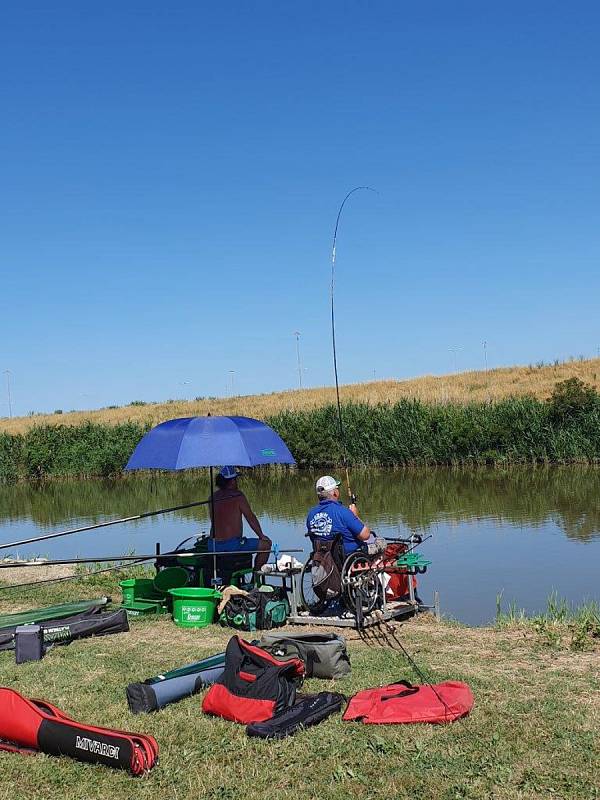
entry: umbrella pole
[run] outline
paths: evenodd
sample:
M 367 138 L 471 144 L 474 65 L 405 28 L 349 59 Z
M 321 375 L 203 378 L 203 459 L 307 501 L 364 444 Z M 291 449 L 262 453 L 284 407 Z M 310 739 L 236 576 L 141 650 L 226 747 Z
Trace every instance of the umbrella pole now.
M 216 536 L 215 508 L 214 493 L 213 468 L 211 465 L 209 469 L 210 477 L 210 494 L 211 516 L 211 537 L 213 540 L 213 586 L 217 587 L 217 557 L 214 551 L 215 542 Z

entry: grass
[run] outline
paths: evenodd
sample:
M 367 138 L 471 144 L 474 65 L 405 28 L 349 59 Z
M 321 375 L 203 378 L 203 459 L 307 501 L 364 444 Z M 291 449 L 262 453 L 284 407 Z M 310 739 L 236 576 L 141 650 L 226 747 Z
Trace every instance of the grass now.
M 511 397 L 529 396 L 545 400 L 551 393 L 556 382 L 575 377 L 600 390 L 600 359 L 581 359 L 562 362 L 501 368 L 485 371 L 472 371 L 440 376 L 428 375 L 406 380 L 384 380 L 341 386 L 341 402 L 373 405 L 396 402 L 405 399 L 418 400 L 426 404 L 468 403 L 498 401 Z M 56 425 L 79 426 L 88 421 L 110 425 L 134 422 L 144 425 L 154 425 L 165 420 L 178 417 L 212 414 L 238 414 L 264 419 L 285 411 L 307 411 L 335 403 L 335 391 L 333 387 L 320 387 L 312 389 L 297 390 L 224 398 L 200 398 L 196 400 L 171 400 L 167 402 L 149 403 L 135 400 L 128 405 L 119 407 L 114 406 L 94 411 L 75 411 L 57 414 L 32 413 L 30 416 L 0 419 L 0 432 L 23 433 L 35 425 Z
M 554 593 L 548 598 L 546 613 L 528 616 L 523 609 L 518 609 L 512 602 L 506 611 L 502 610 L 501 604 L 502 598 L 501 594 L 497 596 L 497 606 L 496 625 L 500 628 L 528 626 L 536 632 L 541 645 L 557 649 L 568 649 L 574 651 L 594 650 L 600 637 L 600 608 L 596 602 L 590 602 L 574 607 Z
M 130 633 L 78 642 L 51 650 L 41 663 L 16 666 L 11 653 L 0 654 L 0 683 L 29 695 L 46 698 L 80 721 L 153 733 L 161 747 L 159 766 L 146 778 L 134 779 L 118 771 L 42 756 L 0 755 L 0 798 L 118 800 L 273 798 L 418 798 L 492 798 L 518 800 L 541 797 L 588 800 L 598 797 L 597 749 L 600 726 L 600 652 L 595 638 L 591 652 L 576 652 L 560 647 L 540 647 L 539 635 L 530 622 L 516 619 L 498 628 L 476 629 L 419 619 L 398 628 L 402 641 L 433 680 L 458 679 L 470 683 L 477 703 L 469 718 L 449 726 L 366 726 L 342 722 L 338 716 L 282 742 L 267 743 L 246 737 L 242 726 L 201 715 L 199 696 L 186 699 L 154 715 L 132 717 L 125 704 L 124 687 L 129 683 L 221 650 L 230 633 L 216 627 L 198 631 L 179 630 L 167 619 L 134 621 Z M 398 651 L 362 640 L 350 632 L 348 645 L 353 667 L 352 675 L 343 682 L 309 680 L 304 688 L 311 691 L 333 688 L 349 695 L 360 689 L 414 676 Z M 70 585 L 60 584 L 15 595 L 0 594 L 0 614 L 14 607 L 39 605 L 62 598 L 89 597 L 115 592 L 116 577 L 98 576 Z M 558 607 L 556 625 L 564 625 L 563 612 Z

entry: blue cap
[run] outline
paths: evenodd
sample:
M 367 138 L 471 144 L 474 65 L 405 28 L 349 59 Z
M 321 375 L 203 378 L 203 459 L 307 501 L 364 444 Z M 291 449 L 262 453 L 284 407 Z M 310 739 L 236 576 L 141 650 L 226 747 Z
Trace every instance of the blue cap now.
M 219 474 L 226 480 L 231 480 L 239 477 L 240 473 L 236 470 L 234 466 L 223 466 L 221 469 Z

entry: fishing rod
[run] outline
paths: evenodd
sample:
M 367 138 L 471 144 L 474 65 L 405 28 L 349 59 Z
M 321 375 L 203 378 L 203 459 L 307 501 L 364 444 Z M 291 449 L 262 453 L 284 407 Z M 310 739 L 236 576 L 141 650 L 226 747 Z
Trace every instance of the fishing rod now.
M 13 589 L 18 589 L 45 584 L 62 582 L 72 580 L 77 580 L 94 576 L 111 572 L 116 572 L 127 569 L 138 564 L 144 563 L 142 559 L 138 562 L 134 561 L 127 564 L 120 564 L 102 569 L 90 571 L 85 573 L 77 573 L 70 575 L 46 579 L 39 581 L 34 581 L 18 584 L 11 584 L 0 586 L 0 591 L 5 591 Z
M 254 550 L 232 551 L 180 552 L 171 552 L 163 553 L 111 556 L 101 556 L 82 558 L 60 559 L 33 561 L 4 562 L 0 563 L 0 569 L 8 569 L 32 567 L 43 567 L 76 564 L 95 563 L 128 562 L 161 560 L 209 558 L 213 556 L 252 555 L 259 553 L 278 554 L 282 552 L 289 553 L 303 553 L 302 549 L 286 549 L 285 551 L 272 549 L 268 551 Z
M 146 512 L 140 514 L 81 527 L 12 542 L 3 544 L 0 544 L 0 550 L 16 547 L 47 540 L 98 529 L 104 527 L 145 519 L 154 516 L 173 512 L 199 506 L 207 505 L 211 503 L 210 499 L 167 508 Z M 219 502 L 218 497 L 214 502 Z
M 345 473 L 348 496 L 351 503 L 356 503 L 356 496 L 351 489 L 348 465 L 348 456 L 343 421 L 340 398 L 337 360 L 335 326 L 334 293 L 336 252 L 336 248 L 338 229 L 342 212 L 346 203 L 352 194 L 360 190 L 367 190 L 377 193 L 376 190 L 368 186 L 357 186 L 350 191 L 345 197 L 340 206 L 336 220 L 333 238 L 331 263 L 331 320 L 332 342 L 333 360 L 337 406 L 337 412 L 341 446 L 342 444 L 343 464 Z
M 447 721 L 448 715 L 452 716 L 452 712 L 447 703 L 416 662 L 414 658 L 400 640 L 392 626 L 389 622 L 382 618 L 379 621 L 378 626 L 385 625 L 387 632 L 399 647 L 404 656 L 412 668 L 423 684 L 429 686 L 433 693 L 440 702 L 444 709 L 444 713 Z M 359 630 L 359 634 L 364 642 L 364 639 Z

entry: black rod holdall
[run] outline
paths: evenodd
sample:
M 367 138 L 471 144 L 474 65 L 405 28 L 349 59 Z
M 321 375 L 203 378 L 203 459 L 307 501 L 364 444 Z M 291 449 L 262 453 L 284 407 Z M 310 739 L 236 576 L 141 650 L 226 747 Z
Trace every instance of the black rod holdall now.
M 95 636 L 101 636 L 130 631 L 126 612 L 123 608 L 112 612 L 101 613 L 101 608 L 95 608 L 69 617 L 45 620 L 39 623 L 42 635 L 43 646 L 48 647 L 52 645 L 67 644 L 75 640 Z M 16 626 L 13 626 L 0 630 L 0 651 L 14 649 L 16 642 Z
M 346 703 L 346 698 L 343 694 L 328 692 L 320 692 L 315 695 L 298 695 L 299 699 L 296 704 L 284 710 L 271 719 L 263 722 L 257 722 L 247 725 L 246 732 L 248 736 L 269 739 L 280 739 L 294 734 L 303 729 L 317 724 L 334 713 L 340 712 Z
M 344 637 L 333 633 L 294 634 L 271 633 L 263 635 L 260 641 L 260 647 L 280 659 L 296 657 L 304 661 L 306 668 L 306 677 L 327 678 L 341 678 L 351 673 L 351 666 Z

